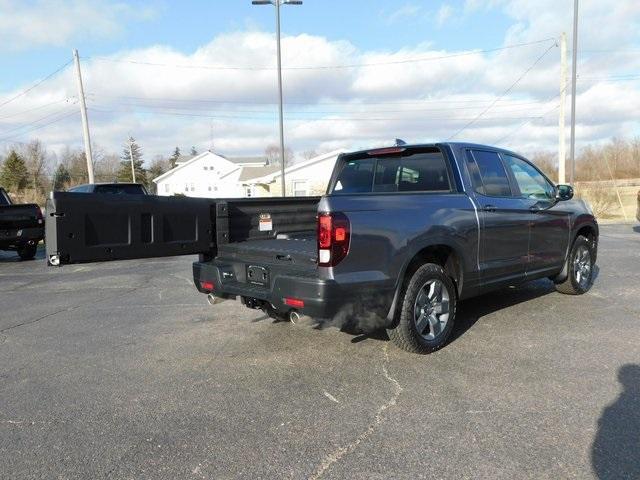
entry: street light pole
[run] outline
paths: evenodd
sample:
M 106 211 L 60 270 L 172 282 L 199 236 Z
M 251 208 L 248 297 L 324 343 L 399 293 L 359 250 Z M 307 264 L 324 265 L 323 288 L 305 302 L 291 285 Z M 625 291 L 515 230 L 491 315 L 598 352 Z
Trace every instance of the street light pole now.
M 280 21 L 280 0 L 275 0 L 276 12 L 276 26 L 277 48 L 277 62 L 278 80 L 279 102 L 279 136 L 280 144 L 281 178 L 281 191 L 282 197 L 286 197 L 285 170 L 284 133 L 283 106 L 282 72 L 281 63 L 281 44 Z
M 276 14 L 276 28 L 277 50 L 277 66 L 278 82 L 279 104 L 279 129 L 280 151 L 281 173 L 281 189 L 282 197 L 286 197 L 285 170 L 285 157 L 284 134 L 283 105 L 282 71 L 281 60 L 281 41 L 280 18 L 280 9 L 281 5 L 301 5 L 303 0 L 253 0 L 252 5 L 274 5 Z

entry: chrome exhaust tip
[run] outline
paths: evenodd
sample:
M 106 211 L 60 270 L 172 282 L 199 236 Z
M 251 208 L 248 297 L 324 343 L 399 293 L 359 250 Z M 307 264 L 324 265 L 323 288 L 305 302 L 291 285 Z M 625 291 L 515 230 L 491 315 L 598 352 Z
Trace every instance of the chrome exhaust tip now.
M 289 314 L 289 319 L 292 324 L 295 324 L 299 322 L 301 317 L 300 316 L 298 312 L 294 310 L 292 310 Z
M 210 292 L 207 296 L 207 302 L 212 306 L 219 304 L 227 299 L 217 297 L 211 293 Z

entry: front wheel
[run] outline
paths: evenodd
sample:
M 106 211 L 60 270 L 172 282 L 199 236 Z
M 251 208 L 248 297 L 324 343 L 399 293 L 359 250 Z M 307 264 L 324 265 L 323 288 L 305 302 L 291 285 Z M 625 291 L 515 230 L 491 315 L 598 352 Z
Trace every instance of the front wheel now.
M 592 284 L 594 267 L 592 245 L 586 237 L 582 236 L 578 236 L 575 241 L 568 257 L 568 276 L 563 282 L 556 284 L 556 290 L 564 294 L 577 295 L 586 293 L 590 288 Z
M 450 277 L 446 275 L 442 267 L 435 264 L 423 264 L 413 275 L 406 288 L 398 323 L 396 327 L 388 330 L 389 337 L 401 349 L 414 353 L 430 353 L 444 346 L 453 328 L 456 308 L 456 293 L 454 285 Z
M 35 245 L 25 245 L 17 249 L 17 252 L 21 260 L 30 260 L 34 258 L 37 250 L 37 246 Z

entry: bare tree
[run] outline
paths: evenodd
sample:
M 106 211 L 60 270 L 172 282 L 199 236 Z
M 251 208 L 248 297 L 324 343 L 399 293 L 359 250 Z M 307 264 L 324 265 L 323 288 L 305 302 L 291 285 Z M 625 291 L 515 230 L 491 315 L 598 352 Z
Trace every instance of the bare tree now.
M 318 154 L 316 150 L 312 149 L 308 150 L 306 150 L 302 152 L 302 158 L 305 160 L 309 160 L 317 156 L 318 156 Z
M 280 165 L 281 160 L 280 149 L 278 145 L 271 144 L 266 147 L 265 152 L 265 156 L 269 165 Z M 285 166 L 289 166 L 293 164 L 294 160 L 294 153 L 288 146 L 285 150 Z
M 37 139 L 35 139 L 25 146 L 23 150 L 23 155 L 30 179 L 31 187 L 35 193 L 41 191 L 43 184 L 43 178 L 47 165 L 47 153 L 41 141 Z

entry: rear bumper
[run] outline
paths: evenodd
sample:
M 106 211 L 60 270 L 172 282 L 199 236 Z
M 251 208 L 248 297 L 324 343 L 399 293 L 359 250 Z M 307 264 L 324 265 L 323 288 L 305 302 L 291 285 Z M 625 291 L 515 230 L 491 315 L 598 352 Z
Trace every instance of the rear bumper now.
M 216 296 L 224 298 L 242 297 L 260 300 L 270 303 L 277 311 L 286 312 L 295 308 L 284 303 L 284 298 L 292 298 L 304 301 L 304 306 L 295 309 L 305 315 L 317 318 L 330 318 L 334 316 L 350 296 L 334 281 L 321 279 L 304 275 L 275 273 L 268 286 L 252 284 L 243 281 L 239 281 L 231 265 L 217 264 L 213 262 L 204 263 L 196 262 L 193 266 L 194 284 L 201 293 L 211 293 Z M 213 292 L 202 288 L 201 282 L 211 282 L 214 286 Z
M 6 248 L 10 247 L 15 248 L 21 247 L 27 244 L 36 244 L 44 238 L 44 227 L 30 227 L 32 228 L 14 229 L 6 229 L 0 230 L 0 248 Z
M 287 272 L 270 270 L 271 278 L 268 286 L 247 283 L 238 270 L 238 264 L 228 264 L 215 260 L 210 262 L 197 262 L 193 264 L 193 271 L 195 286 L 201 293 L 210 293 L 217 297 L 226 298 L 244 297 L 246 299 L 257 299 L 271 304 L 277 311 L 285 313 L 294 310 L 304 315 L 320 319 L 330 319 L 344 312 L 348 314 L 356 312 L 358 306 L 365 306 L 368 311 L 376 310 L 380 307 L 384 315 L 393 295 L 393 289 L 372 288 L 365 284 L 357 283 L 345 285 L 332 280 L 321 279 L 309 272 Z M 305 302 L 303 307 L 293 307 L 285 303 L 285 298 L 291 298 Z M 200 282 L 211 282 L 214 286 L 212 292 L 203 288 Z M 377 299 L 374 303 L 369 299 L 373 296 Z

